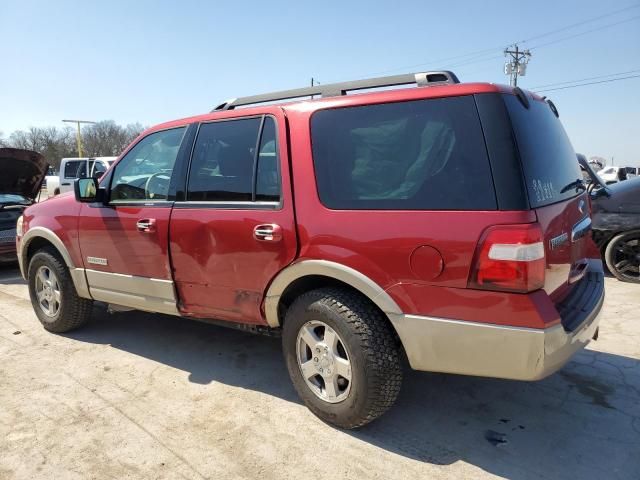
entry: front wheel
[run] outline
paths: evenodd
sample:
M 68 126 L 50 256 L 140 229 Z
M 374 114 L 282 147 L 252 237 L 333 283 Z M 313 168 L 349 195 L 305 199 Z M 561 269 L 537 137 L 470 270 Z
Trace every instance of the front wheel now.
M 349 429 L 358 428 L 377 418 L 393 405 L 399 393 L 402 380 L 402 372 L 399 343 L 391 326 L 382 313 L 365 298 L 359 294 L 339 289 L 328 288 L 311 291 L 298 298 L 287 311 L 283 327 L 283 349 L 289 373 L 296 390 L 309 409 L 322 420 L 339 427 Z
M 605 260 L 608 268 L 615 277 L 622 281 L 640 283 L 640 229 L 619 234 L 612 239 L 607 246 L 605 252 Z
M 46 330 L 57 333 L 63 333 L 78 328 L 83 325 L 89 320 L 93 302 L 78 296 L 70 274 L 66 266 L 52 250 L 46 249 L 34 254 L 29 263 L 28 276 L 28 283 L 30 298 L 36 315 Z

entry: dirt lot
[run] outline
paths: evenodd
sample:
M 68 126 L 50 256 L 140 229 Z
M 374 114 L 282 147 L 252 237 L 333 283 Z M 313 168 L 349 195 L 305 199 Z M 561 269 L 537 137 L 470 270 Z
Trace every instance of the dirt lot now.
M 29 304 L 27 290 L 16 269 L 0 269 L 0 479 L 212 478 L 301 479 L 305 478 L 456 479 L 467 478 L 640 479 L 640 287 L 607 279 L 607 298 L 599 339 L 557 374 L 537 384 L 425 373 L 408 373 L 398 405 L 383 418 L 358 432 L 343 432 L 321 423 L 300 404 L 289 382 L 277 340 L 171 317 L 138 313 L 108 314 L 103 308 L 95 307 L 95 318 L 85 329 L 69 335 L 52 335 L 42 330 Z

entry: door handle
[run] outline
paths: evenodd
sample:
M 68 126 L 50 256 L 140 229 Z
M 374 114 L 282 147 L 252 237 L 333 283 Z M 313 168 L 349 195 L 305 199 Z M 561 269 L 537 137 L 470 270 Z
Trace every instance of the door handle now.
M 154 233 L 156 230 L 156 219 L 151 218 L 149 219 L 141 219 L 137 221 L 136 226 L 138 231 L 145 233 Z
M 265 241 L 276 242 L 282 240 L 282 229 L 279 225 L 275 224 L 261 224 L 254 227 L 253 234 L 255 239 L 261 241 Z

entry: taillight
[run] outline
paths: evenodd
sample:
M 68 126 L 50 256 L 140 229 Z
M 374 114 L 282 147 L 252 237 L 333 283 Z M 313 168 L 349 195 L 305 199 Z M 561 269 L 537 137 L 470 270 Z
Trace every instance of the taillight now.
M 545 258 L 543 237 L 540 225 L 536 224 L 503 225 L 491 227 L 486 230 L 477 247 L 475 258 L 469 281 L 469 287 L 493 290 L 520 292 L 530 292 L 543 287 L 545 278 Z

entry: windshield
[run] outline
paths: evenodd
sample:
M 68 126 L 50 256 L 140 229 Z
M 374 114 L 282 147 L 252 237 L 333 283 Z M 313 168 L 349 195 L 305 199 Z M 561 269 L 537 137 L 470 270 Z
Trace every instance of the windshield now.
M 13 194 L 0 194 L 0 204 L 4 205 L 15 204 L 30 204 L 31 202 L 27 199 L 21 195 Z
M 525 176 L 531 207 L 536 208 L 572 198 L 580 192 L 576 181 L 583 178 L 572 146 L 560 121 L 554 114 L 546 102 L 535 100 L 529 101 L 529 108 L 525 107 L 515 95 L 504 95 L 513 126 Z

